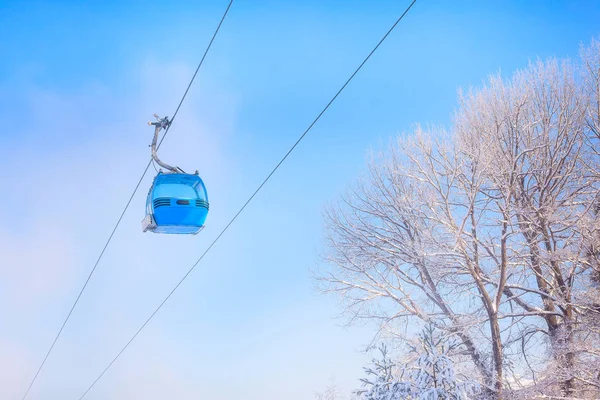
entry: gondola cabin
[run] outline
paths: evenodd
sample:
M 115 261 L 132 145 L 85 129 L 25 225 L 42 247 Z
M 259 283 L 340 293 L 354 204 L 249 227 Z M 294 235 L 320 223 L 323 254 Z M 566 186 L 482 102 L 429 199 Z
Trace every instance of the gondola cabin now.
M 156 233 L 175 234 L 196 234 L 203 229 L 207 216 L 209 208 L 207 192 L 202 180 L 197 174 L 173 173 L 167 173 L 159 172 L 155 178 L 148 194 L 146 205 L 146 216 L 142 223 L 144 232 L 149 231 Z

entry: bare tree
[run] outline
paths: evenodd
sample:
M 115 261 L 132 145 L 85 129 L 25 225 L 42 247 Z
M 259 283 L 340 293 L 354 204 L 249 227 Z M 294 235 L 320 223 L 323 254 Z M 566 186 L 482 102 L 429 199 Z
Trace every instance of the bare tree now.
M 584 261 L 586 236 L 581 224 L 591 217 L 598 192 L 597 181 L 589 171 L 590 156 L 586 142 L 586 126 L 585 122 L 586 102 L 571 66 L 566 62 L 561 65 L 556 61 L 531 65 L 527 70 L 518 72 L 508 84 L 497 78 L 492 80 L 490 86 L 464 100 L 457 124 L 457 134 L 466 143 L 476 162 L 486 155 L 493 160 L 494 168 L 486 172 L 486 193 L 506 205 L 504 213 L 505 223 L 510 224 L 514 239 L 510 258 L 518 269 L 511 269 L 511 281 L 505 285 L 505 294 L 525 312 L 542 317 L 557 363 L 566 371 L 573 370 L 574 354 L 568 350 L 579 304 L 575 298 L 580 280 L 585 279 L 588 269 Z M 566 396 L 572 394 L 574 379 L 563 374 L 563 391 Z
M 401 140 L 385 163 L 370 163 L 369 184 L 361 183 L 343 199 L 343 206 L 328 211 L 329 248 L 328 260 L 338 268 L 321 276 L 322 280 L 330 284 L 327 289 L 343 294 L 355 318 L 378 318 L 384 329 L 398 319 L 409 324 L 414 318 L 459 335 L 471 362 L 487 386 L 500 394 L 502 390 L 502 353 L 498 309 L 503 299 L 495 288 L 505 286 L 507 265 L 492 269 L 486 267 L 487 257 L 480 254 L 476 234 L 469 225 L 483 216 L 480 208 L 487 210 L 493 204 L 477 195 L 482 184 L 477 171 L 467 165 L 463 156 L 442 140 L 431 141 L 420 129 L 412 139 Z M 480 347 L 479 342 L 490 339 L 492 351 L 491 363 L 487 344 Z M 489 336 L 483 332 L 482 325 L 488 325 Z
M 381 330 L 403 338 L 402 324 L 427 323 L 460 337 L 464 350 L 464 365 L 478 375 L 489 396 L 502 399 L 506 388 L 517 390 L 526 379 L 544 379 L 544 388 L 559 388 L 562 397 L 577 396 L 593 391 L 599 380 L 588 375 L 600 366 L 594 347 L 599 335 L 592 327 L 600 309 L 589 296 L 598 272 L 600 185 L 598 142 L 600 107 L 600 46 L 596 40 L 583 51 L 580 65 L 555 60 L 534 63 L 508 80 L 493 76 L 485 87 L 460 96 L 460 106 L 450 133 L 440 129 L 416 130 L 412 136 L 399 140 L 385 156 L 372 157 L 367 175 L 325 213 L 328 250 L 324 257 L 331 266 L 317 275 L 325 291 L 341 294 L 352 319 L 378 320 Z
M 315 392 L 315 400 L 341 400 L 342 398 L 341 392 L 335 382 L 335 378 L 331 377 L 329 386 L 322 392 Z

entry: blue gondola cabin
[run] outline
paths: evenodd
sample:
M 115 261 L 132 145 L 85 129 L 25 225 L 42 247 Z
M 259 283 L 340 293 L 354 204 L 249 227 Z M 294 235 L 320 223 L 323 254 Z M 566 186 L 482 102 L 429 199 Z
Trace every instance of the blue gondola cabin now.
M 149 231 L 156 233 L 175 234 L 196 234 L 203 229 L 207 216 L 209 208 L 207 192 L 202 179 L 197 175 L 181 173 L 167 173 L 159 172 L 155 178 L 148 194 L 146 205 L 146 215 L 142 223 L 144 232 Z

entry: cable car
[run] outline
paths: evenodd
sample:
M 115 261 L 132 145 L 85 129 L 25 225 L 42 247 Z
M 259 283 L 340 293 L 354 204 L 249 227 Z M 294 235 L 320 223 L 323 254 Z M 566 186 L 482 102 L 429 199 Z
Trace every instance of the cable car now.
M 187 174 L 177 167 L 173 167 L 159 160 L 156 151 L 156 143 L 160 129 L 166 129 L 170 123 L 167 117 L 161 119 L 155 115 L 158 121 L 150 124 L 155 126 L 155 135 L 151 145 L 153 161 L 167 170 L 167 172 L 159 171 L 155 177 L 147 197 L 146 206 L 146 215 L 142 222 L 143 231 L 168 234 L 196 234 L 204 228 L 209 208 L 207 192 L 204 184 L 197 171 L 193 174 Z

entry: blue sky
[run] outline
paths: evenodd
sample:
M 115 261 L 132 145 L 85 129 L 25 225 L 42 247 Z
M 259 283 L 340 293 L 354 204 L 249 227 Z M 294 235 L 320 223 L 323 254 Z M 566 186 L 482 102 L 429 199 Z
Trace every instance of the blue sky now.
M 322 240 L 321 210 L 362 173 L 367 150 L 382 148 L 392 137 L 411 131 L 415 123 L 449 124 L 456 102 L 456 89 L 479 85 L 492 72 L 508 74 L 538 57 L 576 57 L 579 45 L 599 34 L 600 3 L 593 1 L 504 1 L 500 2 L 419 0 L 404 20 L 257 197 L 129 349 L 86 398 L 91 399 L 306 399 L 327 386 L 332 375 L 346 394 L 358 385 L 367 356 L 359 352 L 375 334 L 372 326 L 341 327 L 338 300 L 317 294 L 309 270 L 317 264 Z M 0 398 L 20 398 L 95 260 L 148 160 L 152 130 L 145 125 L 154 112 L 171 115 L 226 5 L 226 1 L 33 2 L 1 0 L 0 5 L 0 108 L 4 124 L 0 136 L 0 167 L 5 171 L 0 199 Z M 205 249 L 403 10 L 408 1 L 252 1 L 236 0 L 210 53 L 160 152 L 163 159 L 190 171 L 199 170 L 208 188 L 211 205 L 207 228 L 197 237 L 174 237 L 141 233 L 145 196 L 153 175 L 147 175 L 87 290 L 29 397 L 30 399 L 77 399 Z

